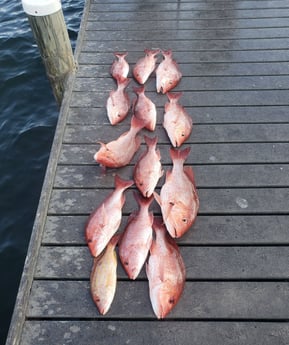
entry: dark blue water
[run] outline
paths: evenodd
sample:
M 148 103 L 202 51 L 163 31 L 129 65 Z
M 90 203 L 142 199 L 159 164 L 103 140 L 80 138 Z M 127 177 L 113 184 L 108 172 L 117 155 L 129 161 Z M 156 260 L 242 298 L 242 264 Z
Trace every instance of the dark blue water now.
M 22 8 L 21 1 L 2 0 L 0 8 L 1 27 L 0 34 L 0 165 L 0 306 L 0 344 L 4 344 L 8 331 L 28 245 L 40 194 L 59 111 L 46 76 L 44 68 L 26 16 Z M 76 40 L 84 4 L 84 0 L 62 0 L 64 14 L 73 48 Z

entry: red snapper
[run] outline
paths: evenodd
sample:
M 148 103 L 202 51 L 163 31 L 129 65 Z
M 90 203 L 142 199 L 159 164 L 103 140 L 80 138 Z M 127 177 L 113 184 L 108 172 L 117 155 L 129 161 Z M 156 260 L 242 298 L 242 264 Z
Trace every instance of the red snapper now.
M 195 185 L 195 181 L 193 171 L 191 167 L 183 167 L 184 163 L 190 152 L 190 148 L 189 147 L 181 151 L 171 148 L 170 151 L 171 158 L 173 162 L 173 167 L 171 171 L 167 171 L 166 176 L 166 180 L 161 189 L 160 195 L 154 192 L 155 199 L 160 206 L 163 218 L 168 231 L 173 238 L 180 238 L 192 225 L 196 218 L 199 207 L 199 200 Z
M 145 56 L 139 59 L 133 69 L 133 73 L 134 77 L 139 84 L 144 84 L 148 79 L 154 70 L 156 66 L 157 54 L 159 54 L 160 50 L 153 50 L 145 49 Z
M 153 216 L 152 212 L 149 212 L 149 207 L 154 199 L 153 197 L 149 198 L 143 198 L 139 193 L 134 193 L 135 198 L 139 206 L 139 210 L 132 213 L 128 220 L 128 222 L 120 241 L 119 248 L 119 256 L 123 266 L 127 274 L 130 279 L 136 279 L 144 264 L 148 254 L 152 241 L 152 231 Z
M 112 168 L 116 168 L 124 166 L 129 163 L 140 146 L 141 140 L 140 136 L 137 135 L 140 130 L 144 127 L 143 121 L 138 119 L 133 115 L 131 122 L 130 130 L 124 133 L 117 139 L 106 144 L 101 142 L 99 142 L 101 146 L 99 150 L 95 153 L 94 157 L 95 161 L 102 165 L 106 167 Z
M 159 149 L 156 149 L 158 139 L 157 137 L 153 138 L 148 137 L 144 136 L 145 141 L 147 145 L 147 150 L 140 158 L 136 164 L 134 170 L 134 177 L 135 183 L 137 187 L 140 191 L 144 197 L 150 197 L 153 193 L 158 181 L 163 174 L 162 166 L 160 161 L 161 157 Z
M 179 67 L 177 63 L 172 57 L 172 52 L 173 51 L 170 50 L 166 51 L 162 51 L 162 56 L 163 54 L 164 59 L 159 65 L 156 70 L 156 88 L 158 93 L 161 92 L 164 94 L 172 89 L 178 84 L 181 79 L 182 75 L 179 69 Z
M 153 226 L 156 236 L 152 243 L 150 250 L 150 255 L 146 267 L 146 271 L 149 283 L 149 293 L 151 302 L 154 312 L 158 319 L 163 319 L 175 306 L 178 302 L 183 291 L 185 283 L 186 275 L 185 265 L 177 245 L 173 239 L 169 235 L 165 227 L 161 221 L 158 219 L 154 221 Z
M 88 220 L 86 225 L 85 232 L 86 241 L 91 252 L 92 256 L 97 257 L 103 250 L 112 237 L 116 232 L 120 226 L 122 215 L 122 208 L 125 202 L 124 191 L 135 183 L 131 180 L 126 181 L 122 179 L 117 175 L 115 177 L 115 187 L 114 191 L 110 193 L 104 201 L 93 211 Z
M 125 89 L 126 89 L 130 82 L 130 79 L 121 79 L 117 78 L 117 89 L 111 91 L 109 96 L 107 100 L 106 107 L 107 113 L 109 120 L 112 125 L 115 125 L 123 120 L 128 114 L 130 107 L 130 101 L 129 96 Z
M 178 103 L 179 100 L 183 93 L 179 92 L 177 93 L 166 93 L 169 100 L 165 105 L 165 111 L 163 125 L 173 146 L 178 147 L 182 145 L 186 141 L 190 135 L 192 131 L 193 122 L 191 117 L 186 111 L 183 106 Z

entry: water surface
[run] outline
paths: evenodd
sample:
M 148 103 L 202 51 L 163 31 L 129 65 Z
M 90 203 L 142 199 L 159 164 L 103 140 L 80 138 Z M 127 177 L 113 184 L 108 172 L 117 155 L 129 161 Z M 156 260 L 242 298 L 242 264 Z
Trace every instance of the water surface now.
M 0 42 L 0 93 L 1 97 L 0 108 L 0 267 L 1 282 L 0 287 L 0 344 L 4 344 L 7 334 L 24 263 L 48 159 L 59 111 L 46 76 L 45 71 L 26 16 L 22 8 L 21 1 L 15 2 L 2 0 L 0 10 L 1 21 Z M 84 4 L 84 0 L 67 0 L 62 2 L 63 10 L 72 44 L 74 48 Z

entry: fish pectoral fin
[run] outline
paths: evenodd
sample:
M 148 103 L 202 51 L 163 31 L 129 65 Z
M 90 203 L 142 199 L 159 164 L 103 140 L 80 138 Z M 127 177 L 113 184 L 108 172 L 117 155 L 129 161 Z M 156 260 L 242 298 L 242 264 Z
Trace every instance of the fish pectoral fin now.
M 192 183 L 196 189 L 196 187 L 195 179 L 193 171 L 191 167 L 184 167 L 184 171 L 186 175 Z
M 100 227 L 103 228 L 107 223 L 107 214 L 106 212 L 104 202 L 101 207 L 100 218 Z
M 162 202 L 161 201 L 161 197 L 155 192 L 153 192 L 154 197 L 156 201 L 159 205 L 161 208 Z

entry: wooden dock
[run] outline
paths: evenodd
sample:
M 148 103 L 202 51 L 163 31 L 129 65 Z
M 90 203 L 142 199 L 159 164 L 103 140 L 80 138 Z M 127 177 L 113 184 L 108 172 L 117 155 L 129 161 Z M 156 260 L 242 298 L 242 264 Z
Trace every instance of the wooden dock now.
M 128 344 L 274 345 L 289 344 L 289 63 L 289 0 L 202 0 L 188 1 L 87 0 L 75 54 L 79 65 L 78 73 L 71 80 L 62 107 L 15 309 L 6 345 L 41 345 L 62 344 L 89 345 Z M 106 117 L 105 104 L 110 90 L 116 87 L 109 73 L 114 51 L 128 51 L 127 59 L 132 67 L 146 48 L 172 49 L 174 58 L 178 61 L 184 78 L 174 91 L 183 91 L 181 102 L 192 116 L 194 123 L 192 135 L 184 147 L 191 146 L 191 152 L 187 164 L 193 166 L 200 198 L 200 209 L 197 221 L 187 234 L 178 241 L 187 269 L 187 280 L 184 293 L 176 308 L 161 322 L 154 315 L 148 296 L 148 285 L 144 270 L 136 281 L 129 281 L 119 263 L 117 292 L 110 310 L 104 317 L 99 314 L 90 296 L 89 281 L 92 259 L 84 239 L 84 226 L 89 214 L 113 188 L 113 180 L 116 173 L 127 179 L 132 178 L 132 170 L 139 152 L 129 167 L 103 172 L 93 159 L 99 141 L 107 142 L 116 138 L 129 128 L 129 119 L 113 128 Z M 146 85 L 147 95 L 156 103 L 158 111 L 158 127 L 151 136 L 158 135 L 164 170 L 170 169 L 169 142 L 162 126 L 164 106 L 168 96 L 156 94 L 154 75 Z M 123 229 L 127 216 L 136 208 L 131 189 L 126 192 L 127 201 L 124 207 Z M 134 96 L 132 88 L 137 83 L 131 82 L 129 89 L 132 100 Z M 160 209 L 155 203 L 151 209 L 159 215 Z

